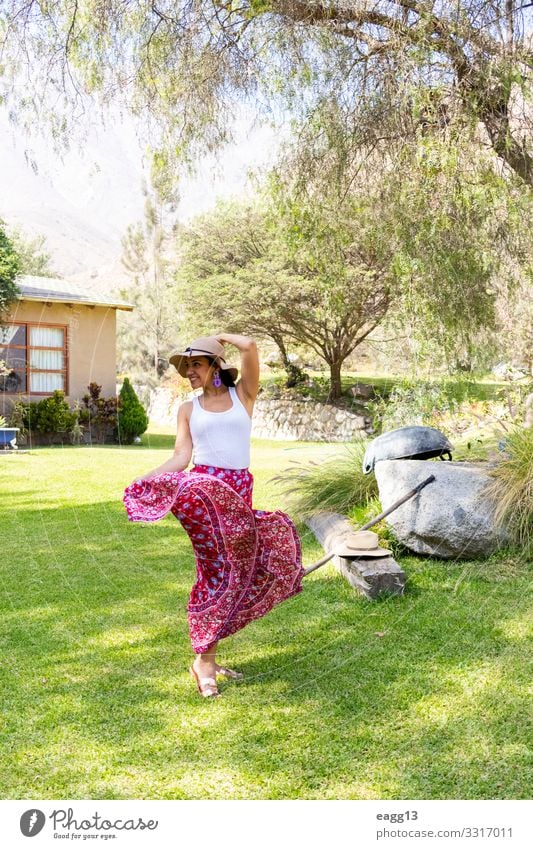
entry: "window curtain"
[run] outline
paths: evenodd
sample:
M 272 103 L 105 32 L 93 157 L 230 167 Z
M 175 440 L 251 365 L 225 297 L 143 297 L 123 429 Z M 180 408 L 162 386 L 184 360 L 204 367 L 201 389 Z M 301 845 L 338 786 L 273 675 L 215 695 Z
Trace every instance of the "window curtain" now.
M 57 389 L 65 390 L 65 375 L 61 373 L 50 373 L 39 371 L 41 369 L 61 370 L 65 367 L 63 350 L 64 342 L 64 328 L 39 327 L 30 327 L 30 387 L 30 392 L 52 392 Z M 39 350 L 40 348 L 55 348 L 61 350 Z

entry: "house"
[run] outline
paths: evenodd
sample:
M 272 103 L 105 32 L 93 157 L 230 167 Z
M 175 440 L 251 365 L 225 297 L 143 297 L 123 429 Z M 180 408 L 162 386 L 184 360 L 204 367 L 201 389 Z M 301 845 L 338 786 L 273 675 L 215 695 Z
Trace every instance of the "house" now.
M 79 399 L 86 393 L 88 384 L 93 381 L 102 386 L 102 396 L 116 396 L 116 313 L 118 309 L 131 311 L 134 307 L 109 295 L 101 296 L 59 278 L 25 276 L 18 279 L 19 295 L 0 328 L 0 415 L 8 415 L 14 400 L 21 394 L 26 400 L 37 400 L 50 395 L 57 389 L 63 390 L 68 401 Z

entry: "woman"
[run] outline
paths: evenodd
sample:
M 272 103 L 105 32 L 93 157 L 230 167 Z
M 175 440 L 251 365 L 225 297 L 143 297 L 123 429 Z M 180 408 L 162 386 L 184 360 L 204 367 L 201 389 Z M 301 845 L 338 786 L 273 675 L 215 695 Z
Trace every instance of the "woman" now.
M 292 521 L 282 511 L 270 512 L 252 510 L 253 478 L 249 471 L 251 418 L 259 384 L 259 361 L 255 341 L 245 336 L 224 333 L 194 340 L 187 349 L 173 353 L 169 359 L 181 375 L 188 378 L 194 390 L 202 389 L 202 393 L 181 405 L 178 414 L 177 435 L 173 457 L 126 488 L 124 499 L 129 518 L 134 521 L 155 521 L 171 511 L 180 521 L 191 538 L 196 557 L 197 577 L 189 598 L 188 619 L 192 645 L 197 656 L 190 670 L 202 697 L 219 696 L 216 681 L 217 674 L 240 679 L 241 674 L 216 663 L 218 641 L 267 613 L 277 604 L 301 591 L 302 568 L 300 542 Z M 225 343 L 238 347 L 241 355 L 241 378 L 235 385 L 238 369 L 225 363 L 224 350 Z M 190 472 L 185 472 L 193 454 L 194 464 Z

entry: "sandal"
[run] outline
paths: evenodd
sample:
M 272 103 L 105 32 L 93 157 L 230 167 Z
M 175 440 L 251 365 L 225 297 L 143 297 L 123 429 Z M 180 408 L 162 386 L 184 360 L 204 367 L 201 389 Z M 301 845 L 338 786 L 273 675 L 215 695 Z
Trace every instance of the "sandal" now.
M 220 694 L 217 687 L 216 680 L 212 677 L 208 677 L 200 678 L 192 665 L 188 670 L 196 682 L 199 693 L 204 697 L 218 697 Z
M 216 672 L 217 675 L 220 675 L 230 679 L 239 680 L 244 678 L 243 673 L 236 671 L 226 667 L 219 667 Z

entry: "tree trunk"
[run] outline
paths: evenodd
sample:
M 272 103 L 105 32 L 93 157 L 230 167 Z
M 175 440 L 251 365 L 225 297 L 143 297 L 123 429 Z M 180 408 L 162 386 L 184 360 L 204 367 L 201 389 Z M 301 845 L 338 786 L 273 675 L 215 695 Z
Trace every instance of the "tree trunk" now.
M 533 186 L 533 159 L 527 151 L 525 145 L 518 144 L 510 131 L 508 115 L 504 112 L 499 113 L 495 110 L 491 112 L 486 112 L 480 116 L 488 133 L 495 151 L 507 164 L 527 185 Z
M 335 400 L 341 397 L 342 390 L 341 377 L 341 372 L 342 360 L 337 360 L 333 362 L 329 362 L 330 372 L 330 399 Z
M 288 366 L 289 368 L 290 362 L 288 356 L 282 337 L 276 336 L 274 340 L 279 350 L 283 366 L 289 376 Z
M 511 97 L 511 87 L 502 81 L 491 86 L 487 83 L 487 75 L 482 67 L 468 66 L 457 72 L 466 111 L 471 107 L 473 95 L 475 113 L 486 129 L 494 151 L 527 185 L 533 186 L 533 159 L 528 150 L 525 140 L 519 141 L 511 131 L 509 104 Z
M 286 387 L 293 387 L 302 382 L 306 378 L 306 374 L 296 365 L 290 362 L 283 340 L 281 336 L 276 335 L 272 337 L 276 344 L 280 353 L 284 369 L 286 370 L 287 376 Z

